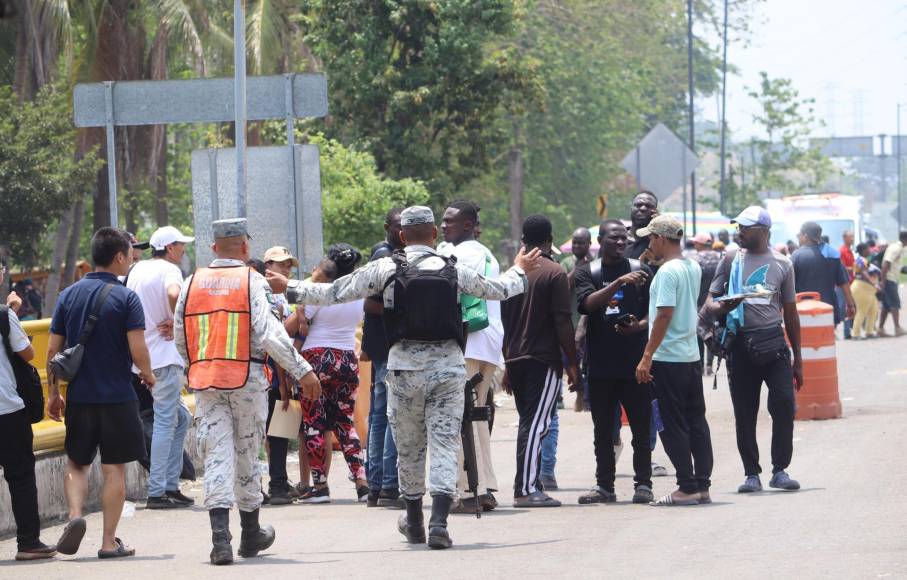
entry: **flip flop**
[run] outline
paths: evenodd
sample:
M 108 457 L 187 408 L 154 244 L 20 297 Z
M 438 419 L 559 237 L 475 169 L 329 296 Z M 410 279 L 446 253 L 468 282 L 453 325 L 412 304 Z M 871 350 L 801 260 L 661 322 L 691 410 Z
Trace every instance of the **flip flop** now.
M 74 555 L 78 550 L 86 531 L 86 521 L 82 518 L 75 518 L 67 523 L 57 544 L 57 550 L 60 554 L 69 555 Z
M 120 538 L 115 538 L 116 548 L 113 550 L 98 550 L 98 559 L 107 559 L 124 557 L 135 556 L 135 549 L 126 547 Z
M 683 500 L 678 500 L 674 498 L 673 494 L 667 494 L 658 500 L 650 503 L 649 505 L 657 507 L 676 506 L 685 506 L 700 505 L 700 498 L 687 499 Z

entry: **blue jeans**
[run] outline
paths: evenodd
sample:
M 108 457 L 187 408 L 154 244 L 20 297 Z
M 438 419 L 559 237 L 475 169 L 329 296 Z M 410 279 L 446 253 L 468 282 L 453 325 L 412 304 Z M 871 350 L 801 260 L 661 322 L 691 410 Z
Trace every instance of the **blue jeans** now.
M 835 287 L 836 298 L 837 302 L 837 310 L 842 318 L 845 317 L 846 311 L 846 298 L 843 290 L 839 287 Z M 853 319 L 844 318 L 843 322 L 844 326 L 844 337 L 847 339 L 851 338 L 851 334 L 853 322 Z
M 387 416 L 387 385 L 386 381 L 387 371 L 387 361 L 372 361 L 372 374 L 371 403 L 368 420 L 368 449 L 366 470 L 369 489 L 374 492 L 384 489 L 398 489 L 397 451 Z
M 552 409 L 551 420 L 547 434 L 542 440 L 541 449 L 541 475 L 546 476 L 554 477 L 556 464 L 556 455 L 558 443 L 559 431 L 559 427 L 558 410 L 555 404 Z
M 182 470 L 184 442 L 191 419 L 191 415 L 183 403 L 181 397 L 183 370 L 180 365 L 170 365 L 154 370 L 156 382 L 152 391 L 154 416 L 148 482 L 148 497 L 163 497 L 166 491 L 175 491 L 179 489 L 179 477 Z

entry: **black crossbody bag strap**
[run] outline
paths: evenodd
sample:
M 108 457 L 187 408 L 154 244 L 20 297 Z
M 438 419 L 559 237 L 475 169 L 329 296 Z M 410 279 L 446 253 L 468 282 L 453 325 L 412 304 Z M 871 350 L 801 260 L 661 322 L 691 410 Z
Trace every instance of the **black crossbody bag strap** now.
M 85 345 L 93 331 L 97 322 L 102 307 L 114 286 L 113 284 L 107 283 L 100 294 L 96 299 L 91 312 L 80 334 L 77 344 Z
M 2 337 L 3 344 L 9 358 L 12 356 L 12 351 L 9 337 L 10 335 L 10 328 L 9 307 L 4 305 L 0 305 L 0 337 Z M 10 360 L 12 362 L 11 357 Z

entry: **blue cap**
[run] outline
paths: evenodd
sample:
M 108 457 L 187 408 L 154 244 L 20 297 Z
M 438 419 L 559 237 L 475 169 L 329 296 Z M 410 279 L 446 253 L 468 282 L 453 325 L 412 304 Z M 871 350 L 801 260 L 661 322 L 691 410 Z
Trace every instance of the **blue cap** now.
M 766 209 L 759 206 L 750 206 L 744 210 L 734 219 L 730 221 L 743 227 L 762 226 L 769 228 L 773 225 L 770 214 Z

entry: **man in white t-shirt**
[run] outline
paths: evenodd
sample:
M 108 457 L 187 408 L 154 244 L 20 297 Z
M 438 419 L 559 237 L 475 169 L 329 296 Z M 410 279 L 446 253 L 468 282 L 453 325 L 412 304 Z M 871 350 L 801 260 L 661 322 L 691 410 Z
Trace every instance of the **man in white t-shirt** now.
M 440 249 L 443 254 L 456 256 L 458 262 L 489 278 L 500 276 L 500 265 L 487 247 L 476 240 L 476 229 L 479 224 L 478 214 L 480 209 L 475 203 L 468 201 L 453 201 L 443 213 L 441 228 L 446 245 Z M 494 373 L 503 363 L 502 349 L 504 332 L 502 323 L 500 301 L 486 301 L 487 315 L 487 326 L 483 329 L 470 332 L 467 339 L 465 353 L 467 377 L 471 377 L 478 372 L 482 373 L 483 379 L 476 387 L 477 405 L 485 404 Z M 493 467 L 490 445 L 490 430 L 487 422 L 473 423 L 478 473 L 479 500 L 484 511 L 490 511 L 498 505 L 492 493 L 498 486 Z M 453 508 L 452 512 L 473 513 L 475 509 L 474 499 L 466 495 L 467 481 L 466 472 L 461 467 L 458 480 L 458 490 L 461 496 L 461 503 Z
M 12 511 L 16 526 L 17 548 L 16 560 L 31 560 L 51 558 L 56 554 L 56 547 L 43 544 L 40 540 L 40 524 L 35 471 L 35 459 L 32 448 L 33 432 L 23 401 L 18 394 L 15 374 L 10 357 L 18 357 L 28 363 L 34 356 L 35 352 L 11 305 L 15 304 L 16 297 L 12 296 L 7 305 L 0 309 L 0 333 L 5 335 L 0 346 L 0 443 L 0 464 L 9 487 Z M 5 266 L 0 265 L 0 284 L 3 283 Z
M 882 308 L 879 326 L 879 336 L 885 336 L 884 325 L 890 312 L 894 325 L 895 336 L 901 336 L 905 333 L 900 324 L 899 312 L 901 305 L 899 294 L 899 281 L 904 257 L 907 253 L 904 248 L 907 243 L 907 231 L 901 231 L 899 235 L 899 240 L 890 244 L 884 253 L 882 265 L 883 293 Z
M 125 284 L 138 295 L 143 307 L 146 323 L 144 334 L 156 382 L 152 391 L 154 416 L 148 483 L 147 509 L 169 509 L 187 507 L 195 502 L 181 493 L 179 487 L 179 476 L 182 470 L 184 440 L 192 417 L 181 398 L 184 376 L 184 364 L 173 341 L 173 312 L 181 290 L 183 276 L 179 266 L 187 244 L 194 241 L 193 237 L 185 236 L 173 226 L 158 228 L 151 236 L 152 259 L 137 263 L 131 270 Z

